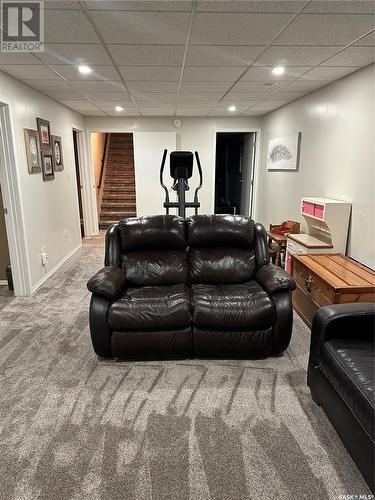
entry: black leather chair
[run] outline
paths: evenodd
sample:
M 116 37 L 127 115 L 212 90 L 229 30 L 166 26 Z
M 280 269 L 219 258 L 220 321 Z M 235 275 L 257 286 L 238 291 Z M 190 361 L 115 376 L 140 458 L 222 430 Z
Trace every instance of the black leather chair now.
M 307 379 L 314 401 L 323 408 L 359 469 L 370 488 L 374 493 L 374 422 L 375 418 L 374 381 L 374 353 L 375 317 L 375 303 L 356 303 L 327 306 L 320 309 L 313 318 L 311 345 Z
M 284 270 L 269 263 L 266 233 L 263 226 L 246 217 L 229 215 L 197 215 L 185 220 L 177 216 L 167 215 L 124 219 L 109 228 L 106 234 L 105 266 L 88 283 L 89 290 L 93 293 L 90 308 L 90 329 L 94 350 L 98 356 L 125 359 L 181 358 L 193 356 L 214 357 L 262 357 L 281 354 L 289 345 L 292 329 L 291 291 L 296 287 L 294 281 Z

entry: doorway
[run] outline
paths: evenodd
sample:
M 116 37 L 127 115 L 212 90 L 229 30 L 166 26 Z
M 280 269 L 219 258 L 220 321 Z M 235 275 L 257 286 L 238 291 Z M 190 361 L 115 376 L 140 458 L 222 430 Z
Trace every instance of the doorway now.
M 82 188 L 83 188 L 81 179 L 80 168 L 80 159 L 79 150 L 78 135 L 78 131 L 73 129 L 73 139 L 74 155 L 75 163 L 76 179 L 77 185 L 78 203 L 79 207 L 80 227 L 81 235 L 82 239 L 85 236 L 84 223 L 83 205 L 82 200 Z
M 253 215 L 254 187 L 255 148 L 256 142 L 256 132 L 217 132 L 216 137 L 215 183 L 215 195 L 214 214 L 238 214 L 251 217 Z
M 5 217 L 4 206 L 1 189 L 1 183 L 0 186 L 0 296 L 4 295 L 4 294 L 8 295 L 8 290 L 11 291 L 13 290 L 13 285 L 10 278 L 9 282 L 9 289 L 8 286 L 8 276 L 10 276 L 10 259 L 8 241 L 5 222 Z

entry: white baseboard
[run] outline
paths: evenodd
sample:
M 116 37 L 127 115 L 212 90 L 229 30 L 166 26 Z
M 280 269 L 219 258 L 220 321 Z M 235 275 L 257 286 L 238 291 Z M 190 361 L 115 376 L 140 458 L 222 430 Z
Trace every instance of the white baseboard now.
M 75 253 L 82 247 L 82 243 L 78 245 L 73 249 L 57 264 L 50 270 L 32 287 L 32 292 L 31 290 L 32 295 L 36 292 L 45 281 L 50 277 Z

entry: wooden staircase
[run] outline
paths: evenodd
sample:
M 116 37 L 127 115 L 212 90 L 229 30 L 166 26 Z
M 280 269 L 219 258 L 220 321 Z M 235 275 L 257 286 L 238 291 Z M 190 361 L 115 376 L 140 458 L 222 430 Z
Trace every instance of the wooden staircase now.
M 135 182 L 134 163 L 133 140 L 132 134 L 124 133 L 112 133 L 110 137 L 103 193 L 100 216 L 99 228 L 103 230 L 107 229 L 111 224 L 116 223 L 121 219 L 125 217 L 131 217 L 136 215 L 136 201 Z

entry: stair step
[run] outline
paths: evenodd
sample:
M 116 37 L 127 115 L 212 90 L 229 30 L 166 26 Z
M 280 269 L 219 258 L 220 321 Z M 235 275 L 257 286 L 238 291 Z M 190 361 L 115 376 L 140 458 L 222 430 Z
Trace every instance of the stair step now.
M 134 210 L 136 206 L 135 202 L 132 203 L 126 202 L 124 203 L 119 203 L 115 204 L 111 203 L 102 203 L 102 213 L 106 212 L 129 211 Z

